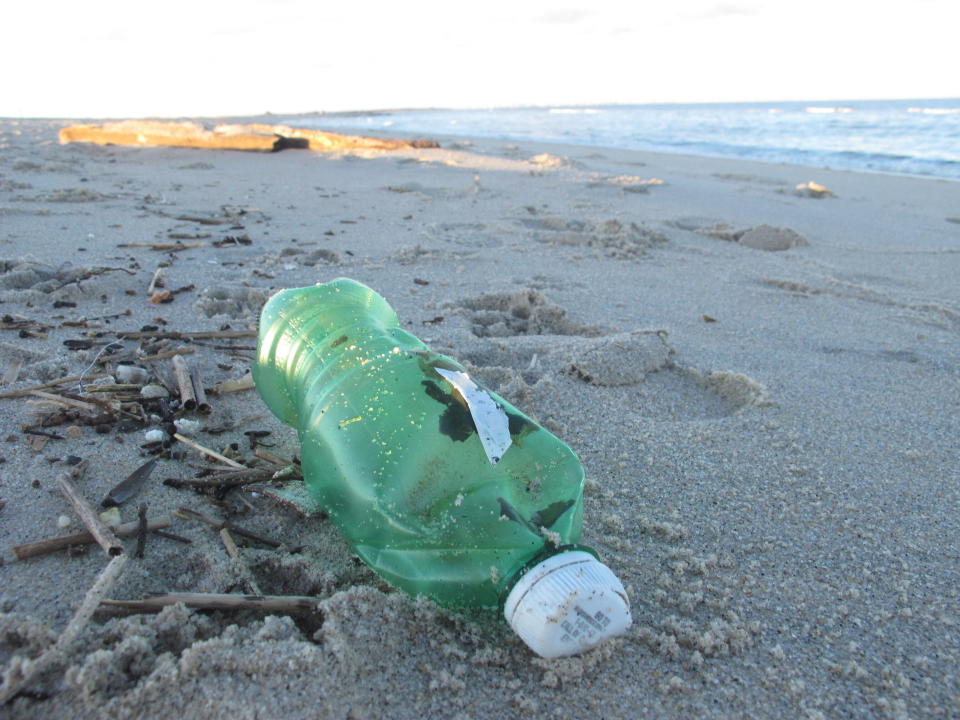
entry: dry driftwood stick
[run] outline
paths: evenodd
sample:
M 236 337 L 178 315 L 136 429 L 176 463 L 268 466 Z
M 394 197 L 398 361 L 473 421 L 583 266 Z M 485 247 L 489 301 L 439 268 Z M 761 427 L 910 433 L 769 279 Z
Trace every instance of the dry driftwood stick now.
M 278 470 L 274 468 L 253 468 L 220 472 L 200 478 L 167 478 L 163 483 L 169 487 L 182 488 L 211 489 L 235 487 L 250 484 L 270 481 Z
M 154 534 L 169 539 L 186 544 L 192 544 L 192 540 L 179 535 L 161 530 L 153 530 Z
M 23 560 L 28 558 L 47 554 L 76 545 L 90 544 L 97 541 L 90 532 L 82 532 L 69 535 L 55 537 L 13 547 L 12 551 L 18 560 Z M 147 519 L 147 531 L 154 531 L 171 526 L 173 521 L 170 515 L 162 515 Z M 112 531 L 119 537 L 127 537 L 139 531 L 139 521 L 133 521 L 116 526 Z
M 246 330 L 242 331 L 207 331 L 191 332 L 169 331 L 153 331 L 117 332 L 118 336 L 128 339 L 143 339 L 147 338 L 160 339 L 179 339 L 183 340 L 200 339 L 223 339 L 256 337 L 257 333 L 253 330 Z
M 59 132 L 59 142 L 63 144 L 73 142 L 135 146 L 170 146 L 196 148 L 267 151 L 279 150 L 282 138 L 270 131 L 261 131 L 252 126 L 231 124 L 216 127 L 211 130 L 200 124 L 192 122 L 173 122 L 149 120 L 124 120 L 99 124 L 77 124 L 62 128 Z
M 139 358 L 139 362 L 147 363 L 159 360 L 170 358 L 177 355 L 183 355 L 195 353 L 195 348 L 189 346 L 185 346 L 178 349 L 160 352 L 153 355 L 146 356 Z
M 257 447 L 254 452 L 254 455 L 259 458 L 274 465 L 280 466 L 282 467 L 290 464 L 290 462 L 277 455 L 266 450 L 261 447 Z
M 234 533 L 272 547 L 279 547 L 282 543 L 263 537 L 226 521 L 218 521 L 208 517 L 196 511 L 181 507 L 173 514 L 183 519 L 194 519 L 199 520 L 218 530 L 226 528 Z
M 89 393 L 109 393 L 132 392 L 139 392 L 143 386 L 135 384 L 113 384 L 109 385 L 94 385 L 86 386 L 84 392 Z
M 112 558 L 88 592 L 72 618 L 53 646 L 49 648 L 35 660 L 21 666 L 19 677 L 10 678 L 7 688 L 0 694 L 0 706 L 11 700 L 38 673 L 47 667 L 52 661 L 61 656 L 84 628 L 96 610 L 101 604 L 105 595 L 111 590 L 124 567 L 127 559 L 124 554 Z
M 194 410 L 197 406 L 196 396 L 193 387 L 190 370 L 182 356 L 176 355 L 171 360 L 176 381 L 179 392 L 182 407 L 186 410 Z
M 318 598 L 306 596 L 253 596 L 229 594 L 182 593 L 170 593 L 150 597 L 137 601 L 125 601 L 106 599 L 101 602 L 101 606 L 124 608 L 137 612 L 157 612 L 168 606 L 181 603 L 190 608 L 216 610 L 240 610 L 249 609 L 282 614 L 297 614 L 317 611 Z
M 144 554 L 147 531 L 147 503 L 141 503 L 138 510 L 138 522 L 137 543 L 135 553 L 135 557 L 139 558 L 143 558 Z
M 21 430 L 26 434 L 50 439 L 61 440 L 65 439 L 65 436 L 59 434 L 54 432 L 46 431 L 31 427 L 21 426 Z
M 304 141 L 304 146 L 311 150 L 363 149 L 376 150 L 393 150 L 417 148 L 440 148 L 436 141 L 396 139 L 385 139 L 362 136 L 348 135 L 319 130 L 292 127 L 284 125 L 271 125 L 260 123 L 253 123 L 244 125 L 226 125 L 217 127 L 229 128 L 235 131 L 245 131 L 257 133 L 271 133 L 289 141 L 298 139 Z
M 173 437 L 183 443 L 197 450 L 202 453 L 214 458 L 223 463 L 229 466 L 242 469 L 247 469 L 245 466 L 195 442 L 179 433 L 174 433 Z
M 119 244 L 115 247 L 122 248 L 148 248 L 155 251 L 175 251 L 202 247 L 208 244 L 204 242 L 191 242 L 187 243 L 177 242 L 169 243 L 157 242 L 153 243 L 147 242 L 132 242 Z
M 205 225 L 219 225 L 232 223 L 233 221 L 229 219 L 185 215 L 181 215 L 174 218 L 178 220 L 188 222 L 194 222 Z
M 192 340 L 193 343 L 199 346 L 220 350 L 231 351 L 237 351 L 233 353 L 239 356 L 241 351 L 256 351 L 257 347 L 253 345 L 241 345 L 217 343 L 208 342 L 201 340 Z
M 255 596 L 263 596 L 263 593 L 257 584 L 250 568 L 240 553 L 233 539 L 229 529 L 225 527 L 220 530 L 219 534 L 229 556 L 239 564 L 243 578 L 248 590 Z
M 87 397 L 65 390 L 60 390 L 58 396 L 66 399 L 81 402 L 85 402 L 97 406 L 102 410 L 109 413 L 116 413 L 120 406 L 115 399 L 107 400 L 100 397 L 93 396 Z M 95 411 L 97 407 L 90 408 Z
M 83 379 L 89 380 L 104 377 L 109 373 L 98 373 L 96 374 L 69 376 L 60 378 L 47 382 L 10 391 L 0 394 L 0 399 L 13 398 L 31 394 L 34 391 L 50 388 L 69 383 L 78 382 Z
M 86 500 L 74 486 L 71 480 L 71 473 L 63 473 L 57 479 L 60 488 L 71 504 L 85 526 L 98 543 L 111 558 L 123 553 L 123 547 L 119 540 L 112 530 L 105 525 Z
M 201 375 L 199 371 L 195 366 L 190 369 L 190 378 L 196 402 L 196 406 L 199 411 L 204 414 L 209 414 L 212 409 L 207 399 Z
M 195 352 L 195 348 L 189 346 L 185 346 L 174 350 L 160 352 L 153 355 L 149 355 L 137 358 L 131 355 L 129 359 L 144 364 L 159 360 L 171 358 L 176 355 L 181 355 L 190 354 Z M 96 363 L 102 365 L 116 361 L 116 357 L 107 355 L 97 359 Z M 92 379 L 98 377 L 103 377 L 105 374 L 86 376 Z
M 32 390 L 29 394 L 63 406 L 76 408 L 91 412 L 97 411 L 98 406 L 92 403 L 78 400 L 65 396 L 59 395 L 41 390 Z

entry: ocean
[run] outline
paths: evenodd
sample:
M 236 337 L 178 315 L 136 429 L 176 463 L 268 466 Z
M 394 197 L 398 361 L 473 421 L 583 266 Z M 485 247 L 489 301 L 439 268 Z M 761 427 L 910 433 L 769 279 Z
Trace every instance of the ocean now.
M 936 177 L 960 181 L 960 98 L 871 101 L 582 106 L 569 106 L 456 110 L 411 110 L 318 114 L 289 120 L 323 129 L 374 133 L 380 129 L 414 134 L 495 138 L 507 141 L 524 140 L 789 163 L 817 167 Z

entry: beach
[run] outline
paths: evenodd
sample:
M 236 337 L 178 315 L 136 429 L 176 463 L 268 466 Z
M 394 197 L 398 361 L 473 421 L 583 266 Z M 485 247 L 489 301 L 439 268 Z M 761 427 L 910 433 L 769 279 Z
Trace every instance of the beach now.
M 176 517 L 168 529 L 191 544 L 149 534 L 141 559 L 126 539 L 126 565 L 108 597 L 136 601 L 151 593 L 241 593 L 252 579 L 265 595 L 316 597 L 317 610 L 302 616 L 171 606 L 158 614 L 98 615 L 0 713 L 0 717 L 155 718 L 641 718 L 645 717 L 946 718 L 960 713 L 960 184 L 954 181 L 622 150 L 430 136 L 441 148 L 272 153 L 57 143 L 64 121 L 2 120 L 0 124 L 0 394 L 75 376 L 83 379 L 0 400 L 3 428 L 0 471 L 0 663 L 4 684 L 55 643 L 109 560 L 97 545 L 17 560 L 12 547 L 83 529 L 57 483 L 75 457 L 89 462 L 75 486 L 94 505 L 147 460 L 145 428 L 67 421 L 34 434 L 42 418 L 67 409 L 61 390 L 90 407 L 119 357 L 161 356 L 150 364 L 172 378 L 171 353 L 180 352 L 210 390 L 211 413 L 188 412 L 195 443 L 246 462 L 261 446 L 284 460 L 299 453 L 295 432 L 273 418 L 254 390 L 213 393 L 214 385 L 243 377 L 253 361 L 258 311 L 274 292 L 346 276 L 382 293 L 414 335 L 466 364 L 474 376 L 555 433 L 581 457 L 586 473 L 583 540 L 618 574 L 630 596 L 634 624 L 626 635 L 582 656 L 547 661 L 532 654 L 493 610 L 451 611 L 396 592 L 363 565 L 324 517 L 305 517 L 267 494 L 233 491 L 218 499 L 162 483 L 189 477 L 210 460 L 182 443 L 119 510 L 123 522 L 136 521 L 140 502 L 160 516 L 185 507 L 276 541 L 276 548 L 251 540 L 232 558 L 215 527 Z

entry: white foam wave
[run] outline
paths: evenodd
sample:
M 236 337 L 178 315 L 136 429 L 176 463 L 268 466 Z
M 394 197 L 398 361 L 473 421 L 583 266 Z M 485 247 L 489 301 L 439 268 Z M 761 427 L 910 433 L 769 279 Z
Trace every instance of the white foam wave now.
M 598 114 L 602 113 L 602 110 L 591 108 L 550 108 L 549 111 L 552 114 Z
M 933 115 L 947 115 L 960 114 L 960 108 L 934 108 L 910 107 L 907 112 L 915 113 L 919 113 Z
M 804 108 L 804 111 L 808 113 L 820 114 L 843 113 L 849 113 L 853 112 L 853 108 L 843 106 L 835 107 L 810 106 Z

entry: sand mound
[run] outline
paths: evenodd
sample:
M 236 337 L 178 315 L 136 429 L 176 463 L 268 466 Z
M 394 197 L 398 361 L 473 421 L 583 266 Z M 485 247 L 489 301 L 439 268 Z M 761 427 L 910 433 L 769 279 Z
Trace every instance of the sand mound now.
M 754 227 L 740 235 L 738 239 L 739 244 L 751 248 L 769 251 L 781 251 L 800 246 L 805 246 L 809 244 L 805 237 L 792 229 L 781 227 L 775 227 L 765 224 Z

